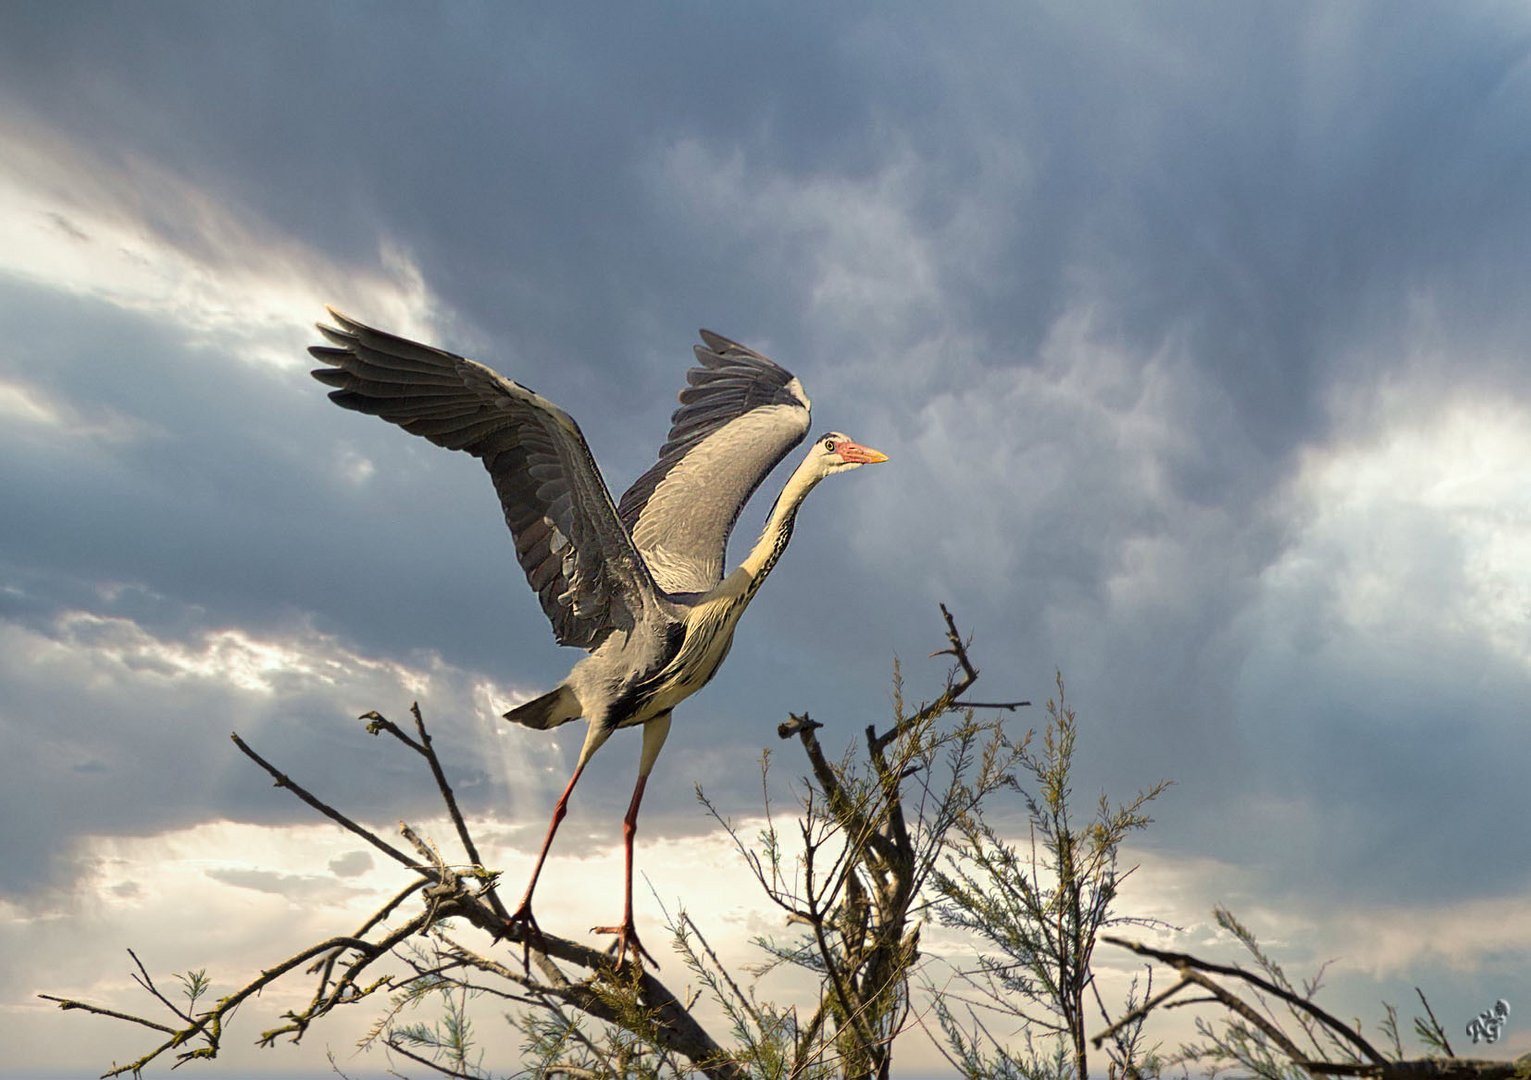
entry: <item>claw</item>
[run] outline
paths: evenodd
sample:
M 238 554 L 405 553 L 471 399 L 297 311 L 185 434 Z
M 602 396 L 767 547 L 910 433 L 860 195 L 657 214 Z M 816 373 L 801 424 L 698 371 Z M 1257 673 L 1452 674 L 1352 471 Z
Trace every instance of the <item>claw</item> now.
M 644 960 L 657 969 L 660 965 L 644 947 L 638 937 L 632 920 L 628 919 L 622 926 L 600 926 L 591 928 L 591 933 L 612 934 L 617 936 L 617 940 L 608 952 L 614 952 L 616 970 L 620 972 L 624 970 L 629 953 L 633 953 L 641 968 Z
M 532 941 L 537 940 L 540 944 L 543 935 L 532 913 L 529 902 L 523 902 L 514 913 L 509 916 L 504 925 L 494 936 L 496 942 L 517 935 L 523 947 L 523 967 L 529 973 L 529 954 Z

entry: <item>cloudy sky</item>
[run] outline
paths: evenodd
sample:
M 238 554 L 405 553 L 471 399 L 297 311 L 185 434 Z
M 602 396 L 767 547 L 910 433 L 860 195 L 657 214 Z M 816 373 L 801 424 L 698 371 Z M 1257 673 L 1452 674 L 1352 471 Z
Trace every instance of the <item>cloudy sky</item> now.
M 1522 4 L 1163 4 L 773 5 L 53 4 L 0 6 L 0 919 L 0 1068 L 78 1075 L 142 1051 L 132 1031 L 42 1008 L 38 990 L 132 1003 L 127 946 L 158 972 L 207 965 L 224 989 L 309 941 L 347 928 L 398 878 L 261 778 L 227 740 L 234 729 L 339 805 L 382 828 L 435 815 L 430 781 L 353 719 L 422 703 L 496 861 L 518 885 L 581 736 L 508 730 L 497 713 L 560 679 L 574 656 L 554 646 L 478 464 L 328 403 L 303 354 L 325 305 L 475 357 L 548 395 L 577 417 L 616 492 L 651 464 L 700 325 L 753 344 L 798 374 L 815 401 L 814 429 L 845 430 L 893 459 L 820 488 L 717 681 L 682 709 L 649 793 L 638 860 L 659 895 L 707 918 L 731 956 L 765 916 L 692 798 L 700 780 L 741 820 L 758 811 L 756 758 L 787 711 L 812 711 L 838 745 L 887 712 L 895 656 L 915 693 L 936 687 L 941 600 L 974 635 L 984 696 L 1045 698 L 1060 668 L 1084 723 L 1080 795 L 1176 780 L 1135 852 L 1134 909 L 1177 922 L 1181 947 L 1217 952 L 1207 911 L 1228 903 L 1300 974 L 1329 958 L 1336 1012 L 1372 1018 L 1422 985 L 1451 1032 L 1502 996 L 1514 1006 L 1509 1051 L 1531 1048 L 1531 847 L 1524 780 L 1531 726 L 1531 15 Z M 591 766 L 546 879 L 543 924 L 570 935 L 617 915 L 620 829 L 639 740 L 617 737 Z M 235 1030 L 232 1069 L 322 1070 L 325 1038 L 348 1063 L 350 1028 L 254 1056 L 257 1015 Z

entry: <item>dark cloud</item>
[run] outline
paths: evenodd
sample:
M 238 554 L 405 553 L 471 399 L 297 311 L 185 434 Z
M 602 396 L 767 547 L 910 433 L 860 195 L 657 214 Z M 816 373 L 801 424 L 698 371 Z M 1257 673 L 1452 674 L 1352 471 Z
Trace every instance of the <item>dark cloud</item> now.
M 129 416 L 139 432 L 116 440 L 91 440 L 72 430 L 48 432 L 8 456 L 4 468 L 16 515 L 7 539 L 10 551 L 24 553 L 31 573 L 62 579 L 57 588 L 125 586 L 118 603 L 153 629 L 190 611 L 243 626 L 270 628 L 303 612 L 318 612 L 321 626 L 368 627 L 369 645 L 397 651 L 425 644 L 417 628 L 427 611 L 458 610 L 456 655 L 466 660 L 476 640 L 486 647 L 476 660 L 502 660 L 508 651 L 483 590 L 524 588 L 490 488 L 471 459 L 453 460 L 439 482 L 412 476 L 411 445 L 386 442 L 372 508 L 363 510 L 330 463 L 349 441 L 336 432 L 335 411 L 302 371 L 279 373 L 236 361 L 213 346 L 190 347 L 143 317 L 25 287 L 0 286 L 0 316 L 16 326 L 2 370 L 83 412 Z M 456 546 L 451 559 L 431 557 L 439 521 L 473 514 L 480 509 L 482 545 Z M 379 540 L 391 553 L 392 565 L 366 571 L 376 585 L 335 590 L 331 579 L 355 574 Z M 360 603 L 365 610 L 326 610 L 328 596 Z
M 975 632 L 985 697 L 1045 699 L 1060 666 L 1085 723 L 1080 793 L 1176 779 L 1152 837 L 1164 854 L 1218 859 L 1298 906 L 1416 896 L 1441 903 L 1518 888 L 1526 841 L 1482 826 L 1513 817 L 1527 672 L 1515 568 L 1528 517 L 1511 495 L 1476 510 L 1502 533 L 1470 533 L 1449 501 L 1393 515 L 1385 498 L 1319 479 L 1327 460 L 1394 472 L 1405 504 L 1435 481 L 1380 452 L 1453 401 L 1472 404 L 1481 428 L 1531 413 L 1527 379 L 1531 28 L 1521 8 L 1483 4 L 1453 20 L 1394 6 L 1313 4 L 811 8 L 203 5 L 8 5 L 0 16 L 0 96 L 28 182 L 56 196 L 34 224 L 39 243 L 110 256 L 114 223 L 186 258 L 209 290 L 268 280 L 334 290 L 311 298 L 375 319 L 383 280 L 416 298 L 435 339 L 533 385 L 579 418 L 615 491 L 643 471 L 662 435 L 698 324 L 759 344 L 804 378 L 817 419 L 888 451 L 893 461 L 816 493 L 716 684 L 684 708 L 644 812 L 656 836 L 706 828 L 690 798 L 696 776 L 735 813 L 754 807 L 756 755 L 786 711 L 811 709 L 837 746 L 888 714 L 892 656 L 915 694 L 940 682 L 938 600 Z M 399 803 L 406 765 L 357 748 L 351 716 L 373 706 L 402 715 L 415 688 L 372 662 L 443 672 L 425 709 L 461 737 L 449 775 L 477 809 L 513 804 L 516 845 L 535 840 L 563 764 L 549 739 L 476 728 L 473 683 L 541 689 L 567 668 L 521 576 L 487 479 L 475 463 L 329 405 L 300 366 L 280 367 L 159 295 L 131 302 L 10 261 L 0 281 L 0 405 L 32 417 L 0 429 L 0 602 L 5 631 L 59 669 L 13 660 L 6 672 L 3 888 L 17 896 L 69 878 L 68 837 L 107 830 L 151 832 L 204 819 L 297 820 L 222 739 L 228 727 L 255 729 L 303 762 L 362 763 L 334 793 L 359 815 L 426 811 L 428 783 Z M 275 671 L 259 693 L 185 670 L 227 630 L 357 667 L 348 681 Z M 637 746 L 620 738 L 597 760 L 574 809 L 596 843 L 614 843 Z M 1513 471 L 1513 437 L 1502 445 L 1478 471 Z M 1420 458 L 1450 457 L 1464 438 L 1430 442 Z M 264 335 L 299 357 L 304 335 Z

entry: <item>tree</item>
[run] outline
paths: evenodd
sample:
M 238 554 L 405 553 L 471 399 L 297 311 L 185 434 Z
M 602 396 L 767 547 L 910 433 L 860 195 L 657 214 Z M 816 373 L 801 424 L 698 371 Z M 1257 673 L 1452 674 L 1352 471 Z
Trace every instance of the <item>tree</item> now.
M 1180 979 L 1158 995 L 1152 995 L 1093 1039 L 1097 1047 L 1125 1026 L 1141 1025 L 1150 1013 L 1187 989 L 1225 1010 L 1214 1019 L 1198 1017 L 1195 1023 L 1201 1041 L 1182 1046 L 1174 1061 L 1202 1066 L 1212 1075 L 1233 1067 L 1263 1080 L 1296 1080 L 1303 1077 L 1366 1077 L 1375 1080 L 1531 1080 L 1531 1053 L 1513 1061 L 1458 1058 L 1423 992 L 1415 988 L 1426 1016 L 1413 1019 L 1413 1030 L 1429 1056 L 1410 1058 L 1405 1054 L 1396 1007 L 1384 1002 L 1384 1016 L 1378 1027 L 1386 1042 L 1381 1048 L 1363 1034 L 1359 1021 L 1346 1024 L 1314 1001 L 1323 985 L 1323 969 L 1299 987 L 1227 908 L 1216 907 L 1213 918 L 1253 958 L 1255 970 L 1206 961 L 1185 953 L 1160 950 L 1123 938 L 1107 937 L 1103 940 L 1169 966 Z
M 799 745 L 808 761 L 789 822 L 771 802 L 770 753 L 762 764 L 766 824 L 757 837 L 745 838 L 699 788 L 698 797 L 729 832 L 767 897 L 784 913 L 785 931 L 757 941 L 765 960 L 752 976 L 785 964 L 814 974 L 820 992 L 805 1010 L 760 999 L 757 987 L 724 968 L 689 912 L 667 915 L 674 948 L 699 991 L 685 1000 L 653 972 L 634 964 L 619 970 L 610 955 L 549 933 L 531 937 L 509 919 L 442 768 L 420 708 L 411 707 L 412 731 L 374 712 L 363 716 L 369 733 L 389 736 L 428 768 L 444 803 L 462 856 L 449 858 L 406 823 L 399 830 L 412 854 L 348 818 L 233 735 L 236 746 L 286 790 L 401 865 L 408 880 L 360 926 L 307 947 L 212 1002 L 204 973 L 181 974 L 184 1003 L 164 994 L 135 954 L 136 980 L 166 1014 L 155 1019 L 48 994 L 61 1007 L 111 1016 L 156 1032 L 153 1046 L 105 1076 L 137 1075 L 162 1056 L 179 1062 L 216 1057 L 235 1009 L 263 988 L 302 969 L 315 983 L 308 1003 L 259 1036 L 260 1045 L 299 1040 L 334 1009 L 369 1002 L 380 1010 L 366 1041 L 431 1074 L 488 1078 L 476 1048 L 475 1007 L 514 1004 L 528 1071 L 534 1075 L 740 1078 L 888 1077 L 895 1037 L 910 1024 L 912 990 L 921 969 L 920 931 L 933 912 L 993 950 L 967 978 L 999 995 L 1000 1007 L 1062 1041 L 1055 1075 L 1087 1075 L 1080 1036 L 1095 934 L 1116 921 L 1117 852 L 1123 837 L 1148 823 L 1140 808 L 1164 789 L 1161 783 L 1113 810 L 1103 798 L 1096 819 L 1078 829 L 1068 800 L 1076 718 L 1063 702 L 1061 678 L 1040 754 L 1007 733 L 1004 718 L 1027 702 L 974 702 L 966 696 L 980 677 L 952 617 L 943 606 L 945 646 L 930 655 L 951 660 L 939 694 L 909 707 L 896 664 L 892 722 L 868 725 L 858 742 L 835 759 L 821 745 L 822 725 L 805 714 L 789 716 L 778 735 Z M 1016 773 L 1028 773 L 1039 791 L 1024 795 L 1033 830 L 1029 857 L 988 824 L 985 808 L 1001 792 L 1022 790 Z M 998 1042 L 982 1051 L 956 1024 L 954 1002 L 936 989 L 935 1007 L 957 1060 L 971 1076 L 986 1062 L 1004 1067 L 1018 1061 Z M 708 1030 L 695 1007 L 703 993 L 722 1011 L 727 1031 Z M 433 1021 L 405 1020 L 428 1000 L 439 1009 Z
M 1005 840 L 983 813 L 965 813 L 956 821 L 956 838 L 937 877 L 942 922 L 968 931 L 985 946 L 976 970 L 959 973 L 961 979 L 983 1005 L 967 1009 L 972 1028 L 964 1029 L 951 1008 L 955 995 L 942 1000 L 937 1010 L 950 1052 L 947 1058 L 967 1076 L 1088 1077 L 1086 1022 L 1090 993 L 1104 1016 L 1107 1012 L 1095 986 L 1092 959 L 1101 930 L 1123 924 L 1148 925 L 1148 921 L 1118 914 L 1115 908 L 1119 885 L 1132 871 L 1119 869 L 1120 847 L 1127 837 L 1152 822 L 1143 809 L 1171 783 L 1161 780 L 1117 807 L 1102 794 L 1093 818 L 1081 824 L 1071 802 L 1071 779 L 1078 728 L 1077 715 L 1067 704 L 1062 674 L 1056 678 L 1057 697 L 1046 703 L 1047 720 L 1040 753 L 1023 743 L 1016 759 L 1035 784 L 1036 792 L 1021 790 L 1028 813 L 1029 839 L 1025 848 Z M 1027 1034 L 1026 1051 L 1015 1051 L 991 1035 L 978 1010 L 1022 1020 Z M 1143 1067 L 1134 1026 L 1113 1043 L 1113 1066 L 1123 1073 Z M 1046 1056 L 1036 1052 L 1034 1031 L 1057 1039 Z
M 836 762 L 827 758 L 817 734 L 823 725 L 802 714 L 779 727 L 780 738 L 799 740 L 812 770 L 802 780 L 796 831 L 801 847 L 790 861 L 768 800 L 768 825 L 752 845 L 708 803 L 718 821 L 729 831 L 767 896 L 785 913 L 792 935 L 757 941 L 771 960 L 761 971 L 782 963 L 810 971 L 820 978 L 820 1002 L 804 1022 L 776 1012 L 769 1027 L 783 1044 L 770 1057 L 786 1071 L 759 1070 L 758 1075 L 813 1076 L 829 1065 L 836 1076 L 888 1077 L 894 1040 L 908 1016 L 910 978 L 919 960 L 919 921 L 927 886 L 957 824 L 978 814 L 988 797 L 1013 784 L 1011 769 L 1019 753 L 998 719 L 978 720 L 975 714 L 1014 711 L 1028 702 L 976 703 L 964 698 L 979 677 L 950 613 L 943 607 L 947 646 L 931 655 L 953 657 L 944 688 L 934 700 L 909 710 L 904 699 L 900 668 L 895 664 L 893 724 L 885 730 L 866 727 L 862 760 L 849 751 Z

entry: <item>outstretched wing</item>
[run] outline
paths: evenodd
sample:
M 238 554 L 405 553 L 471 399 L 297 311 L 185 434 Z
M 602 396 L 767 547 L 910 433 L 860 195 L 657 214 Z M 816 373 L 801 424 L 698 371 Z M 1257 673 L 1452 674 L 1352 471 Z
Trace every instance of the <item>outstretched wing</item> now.
M 522 566 L 560 643 L 592 649 L 614 628 L 629 628 L 655 586 L 617 513 L 579 427 L 567 413 L 527 388 L 461 356 L 372 329 L 329 309 L 338 327 L 317 327 L 333 346 L 311 346 L 309 353 L 327 366 L 311 372 L 317 380 L 336 388 L 328 396 L 341 407 L 375 415 L 448 449 L 464 451 L 482 460 L 494 482 Z
M 810 402 L 798 380 L 771 360 L 733 341 L 703 329 L 703 343 L 694 350 L 700 366 L 691 368 L 658 462 L 625 492 L 619 506 L 620 516 L 659 587 L 671 593 L 704 592 L 721 581 L 727 538 L 741 510 L 763 479 L 805 435 L 809 426 Z

